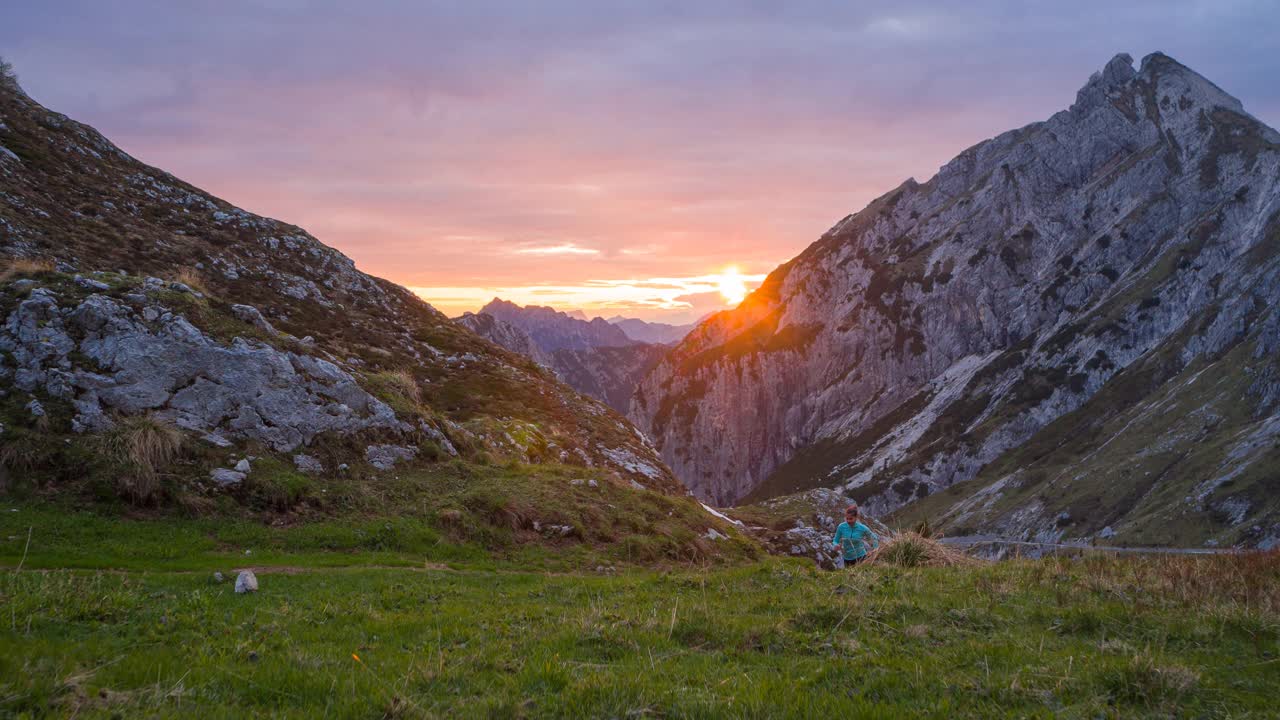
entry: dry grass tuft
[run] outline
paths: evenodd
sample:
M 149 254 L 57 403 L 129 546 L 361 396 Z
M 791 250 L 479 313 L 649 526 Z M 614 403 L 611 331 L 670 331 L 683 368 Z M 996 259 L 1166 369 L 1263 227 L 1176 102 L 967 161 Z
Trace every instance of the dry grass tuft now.
M 882 540 L 880 546 L 869 553 L 865 562 L 869 564 L 890 565 L 902 567 L 946 567 L 974 565 L 981 562 L 957 549 L 946 546 L 933 539 L 924 537 L 914 532 L 908 531 L 895 534 Z
M 180 269 L 172 276 L 172 280 L 179 282 L 205 295 L 211 295 L 203 278 L 199 272 L 192 268 L 185 267 Z
M 385 372 L 380 375 L 388 386 L 405 398 L 416 404 L 421 402 L 421 393 L 420 388 L 415 378 L 408 370 L 400 369 Z
M 1113 697 L 1130 703 L 1154 705 L 1163 701 L 1173 701 L 1191 691 L 1198 685 L 1200 678 L 1199 673 L 1180 665 L 1159 665 L 1150 655 L 1140 654 L 1132 657 L 1128 666 L 1110 674 L 1107 679 Z
M 6 281 L 14 277 L 36 275 L 42 273 L 54 271 L 55 267 L 52 261 L 42 258 L 35 258 L 17 257 L 9 259 L 6 265 L 0 272 L 0 282 Z
M 117 485 L 121 492 L 135 502 L 146 502 L 154 498 L 160 489 L 159 472 L 176 458 L 182 446 L 183 436 L 179 430 L 168 424 L 147 416 L 140 416 L 120 421 L 106 436 L 108 447 L 116 459 L 129 467 L 132 472 L 122 473 L 117 480 Z
M 414 420 L 430 416 L 430 410 L 423 405 L 421 391 L 417 380 L 408 369 L 396 369 L 364 374 L 366 389 L 390 406 L 401 417 Z
M 1280 613 L 1280 550 L 1235 552 L 1203 556 L 1171 555 L 1150 555 L 1126 557 L 1087 556 L 1082 563 L 1056 557 L 1048 558 L 1033 566 L 1033 577 L 1038 580 L 1045 575 L 1074 578 L 1074 585 L 1082 590 L 1124 596 L 1130 588 L 1140 587 L 1161 601 L 1204 609 L 1232 609 L 1268 614 Z

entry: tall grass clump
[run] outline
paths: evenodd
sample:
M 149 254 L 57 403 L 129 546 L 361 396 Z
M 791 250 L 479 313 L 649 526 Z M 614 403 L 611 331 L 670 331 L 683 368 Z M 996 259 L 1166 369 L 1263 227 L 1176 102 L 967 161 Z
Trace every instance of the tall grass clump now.
M 1104 555 L 1086 556 L 1082 563 L 1058 557 L 1048 558 L 1032 566 L 1033 577 L 1038 581 L 1045 577 L 1078 572 L 1080 589 L 1120 596 L 1133 587 L 1143 587 L 1153 596 L 1169 602 L 1206 611 L 1241 612 L 1259 615 L 1273 615 L 1280 612 L 1280 550 L 1240 551 L 1205 556 L 1157 555 L 1110 557 Z
M 199 292 L 204 295 L 211 295 L 202 276 L 194 268 L 185 267 L 180 269 L 173 275 L 172 279 L 177 282 L 181 283 Z
M 421 402 L 421 392 L 417 381 L 407 369 L 398 369 L 385 372 L 381 374 L 384 381 L 389 387 L 406 399 L 416 404 Z
M 1199 682 L 1199 674 L 1192 669 L 1179 665 L 1160 666 L 1150 655 L 1141 654 L 1133 657 L 1127 665 L 1104 675 L 1104 683 L 1114 700 L 1134 704 L 1152 706 L 1174 703 L 1193 690 Z
M 401 416 L 410 418 L 427 416 L 431 413 L 422 404 L 421 389 L 416 379 L 410 371 L 404 368 L 365 374 L 370 391 L 386 403 Z
M 0 282 L 6 281 L 12 278 L 20 276 L 29 276 L 54 271 L 55 267 L 53 262 L 44 258 L 15 257 L 9 259 L 3 269 L 0 269 Z
M 959 550 L 946 546 L 931 538 L 925 537 L 915 532 L 908 531 L 895 534 L 882 539 L 880 546 L 869 553 L 866 562 L 872 564 L 890 565 L 902 567 L 946 567 L 972 565 L 978 561 Z
M 139 416 L 119 421 L 105 436 L 106 445 L 113 459 L 128 470 L 119 474 L 116 479 L 117 489 L 134 503 L 144 503 L 153 499 L 160 489 L 160 471 L 176 459 L 182 447 L 183 436 L 177 428 L 149 416 Z

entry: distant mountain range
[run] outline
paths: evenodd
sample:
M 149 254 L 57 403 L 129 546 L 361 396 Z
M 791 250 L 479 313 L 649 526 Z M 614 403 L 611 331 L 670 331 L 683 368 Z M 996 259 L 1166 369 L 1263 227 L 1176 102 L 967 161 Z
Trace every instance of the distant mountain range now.
M 663 344 L 674 344 L 679 342 L 701 322 L 705 317 L 689 324 L 677 325 L 647 321 L 619 316 L 615 316 L 606 320 L 623 330 L 626 335 L 633 340 L 641 342 Z
M 575 311 L 576 316 L 544 306 L 522 306 L 496 298 L 482 308 L 478 314 L 489 315 L 503 322 L 521 329 L 543 350 L 549 352 L 564 349 L 580 350 L 599 347 L 617 347 L 630 345 L 635 342 L 623 330 L 599 317 L 589 320 L 583 319 L 581 311 Z
M 1280 134 L 1247 113 L 1238 100 L 1166 55 L 1155 53 L 1135 69 L 1129 56 L 1119 55 L 1088 80 L 1069 109 L 966 149 L 924 184 L 911 179 L 838 223 L 797 257 L 778 268 L 738 307 L 701 323 L 646 376 L 636 393 L 631 418 L 656 441 L 665 460 L 698 496 L 722 506 L 822 486 L 839 488 L 877 514 L 895 512 L 902 523 L 925 519 L 951 533 L 990 533 L 1035 539 L 1100 538 L 1139 543 L 1280 545 Z
M 495 298 L 477 313 L 467 313 L 456 320 L 459 324 L 505 348 L 525 355 L 551 370 L 563 381 L 578 391 L 604 401 L 620 412 L 627 412 L 636 385 L 669 349 L 667 345 L 635 341 L 618 326 L 599 317 L 587 321 L 581 310 L 569 313 L 542 306 L 522 306 Z M 636 320 L 640 327 L 650 325 Z

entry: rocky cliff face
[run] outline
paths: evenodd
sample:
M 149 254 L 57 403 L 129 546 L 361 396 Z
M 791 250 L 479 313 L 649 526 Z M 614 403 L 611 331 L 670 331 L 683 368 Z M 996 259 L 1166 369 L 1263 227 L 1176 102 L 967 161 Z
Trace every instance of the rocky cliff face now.
M 467 313 L 455 321 L 477 334 L 507 349 L 524 355 L 550 370 L 573 389 L 603 401 L 620 413 L 627 412 L 636 385 L 667 352 L 665 345 L 634 342 L 627 340 L 626 344 L 591 345 L 592 342 L 617 343 L 618 334 L 607 331 L 599 332 L 598 323 L 585 321 L 545 308 L 522 308 L 496 299 L 487 308 L 499 303 L 507 316 L 516 319 L 520 326 L 497 318 L 487 312 Z M 525 330 L 529 327 L 546 346 Z
M 649 446 L 619 414 L 568 389 L 542 368 L 459 327 L 403 288 L 359 272 L 352 261 L 294 226 L 248 213 L 128 156 L 90 128 L 40 106 L 9 81 L 0 82 L 0 255 L 6 266 L 0 285 L 0 403 L 5 467 L 15 457 L 39 458 L 50 437 L 74 447 L 82 439 L 141 415 L 201 438 L 211 452 L 233 442 L 268 453 L 301 453 L 307 471 L 334 471 L 306 454 L 308 446 L 353 447 L 352 470 L 381 470 L 418 457 L 458 454 L 603 467 L 653 489 L 683 492 Z M 69 462 L 91 464 L 90 454 L 57 452 Z
M 604 401 L 611 407 L 621 412 L 626 412 L 630 406 L 632 396 L 638 384 L 666 355 L 669 346 L 657 344 L 637 343 L 632 345 L 613 347 L 600 347 L 582 350 L 574 349 L 561 349 L 553 353 L 551 366 L 556 375 L 575 390 Z
M 924 185 L 911 180 L 840 222 L 796 258 L 778 269 L 740 307 L 705 321 L 646 378 L 637 393 L 631 416 L 654 438 L 671 467 L 700 497 L 725 504 L 818 486 L 842 487 L 880 513 L 927 498 L 958 529 L 1052 536 L 1110 531 L 1148 539 L 1159 524 L 1195 525 L 1201 539 L 1222 532 L 1241 542 L 1258 541 L 1277 522 L 1276 453 L 1278 303 L 1280 292 L 1280 135 L 1247 114 L 1236 99 L 1167 56 L 1154 53 L 1137 69 L 1121 54 L 1087 82 L 1068 111 L 966 149 Z

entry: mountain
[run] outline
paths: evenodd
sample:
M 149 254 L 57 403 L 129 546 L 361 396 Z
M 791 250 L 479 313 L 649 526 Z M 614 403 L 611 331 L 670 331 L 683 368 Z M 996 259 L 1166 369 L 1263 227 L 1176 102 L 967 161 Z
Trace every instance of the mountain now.
M 1166 55 L 1155 53 L 1136 68 L 1121 54 L 1088 80 L 1069 109 L 965 150 L 923 185 L 911 179 L 842 221 L 770 276 L 739 308 L 712 316 L 684 339 L 639 386 L 631 417 L 653 438 L 670 466 L 698 496 L 721 504 L 754 501 L 819 486 L 842 488 L 877 513 L 895 511 L 902 520 L 927 519 L 949 531 L 1045 538 L 1113 536 L 1116 541 L 1262 543 L 1279 536 L 1280 471 L 1280 135 L 1245 112 L 1239 101 Z
M 674 344 L 679 342 L 696 326 L 698 322 L 681 325 L 673 325 L 664 323 L 648 322 L 638 319 L 615 316 L 606 321 L 623 330 L 626 336 L 635 341 L 640 342 L 663 344 Z
M 598 317 L 588 321 L 577 318 L 549 307 L 532 305 L 524 307 L 496 298 L 478 311 L 523 330 L 544 351 L 552 352 L 562 349 L 579 350 L 598 347 L 616 347 L 630 345 L 634 342 L 620 329 Z
M 504 348 L 529 358 L 545 368 L 552 369 L 554 364 L 551 354 L 545 351 L 522 329 L 484 312 L 476 313 L 467 312 L 453 321 L 478 335 Z
M 496 299 L 478 313 L 466 313 L 455 321 L 479 335 L 509 350 L 525 355 L 546 368 L 575 390 L 603 401 L 620 413 L 627 412 L 636 385 L 666 353 L 667 346 L 631 341 L 616 328 L 604 329 L 600 317 L 588 322 L 546 307 L 524 307 Z M 489 313 L 493 308 L 510 320 L 501 319 Z
M 176 444 L 190 449 L 171 479 L 178 492 L 240 485 L 251 467 L 290 468 L 277 477 L 300 483 L 293 470 L 375 479 L 379 472 L 455 456 L 484 465 L 494 460 L 600 468 L 622 480 L 673 494 L 685 492 L 634 428 L 602 403 L 575 393 L 539 366 L 462 328 L 402 287 L 359 271 L 352 261 L 295 226 L 246 212 L 129 156 L 91 128 L 40 106 L 11 81 L 0 82 L 0 254 L 7 264 L 0 287 L 0 488 L 16 479 L 39 486 L 124 477 L 115 456 L 132 457 L 137 479 L 156 478 L 151 459 L 172 456 Z M 591 327 L 629 344 L 622 332 L 601 321 Z
M 632 396 L 639 382 L 665 357 L 670 347 L 663 344 L 636 343 L 631 345 L 616 347 L 605 346 L 587 349 L 561 349 L 552 353 L 552 368 L 556 375 L 577 391 L 601 400 L 620 413 L 624 413 L 629 409 Z

